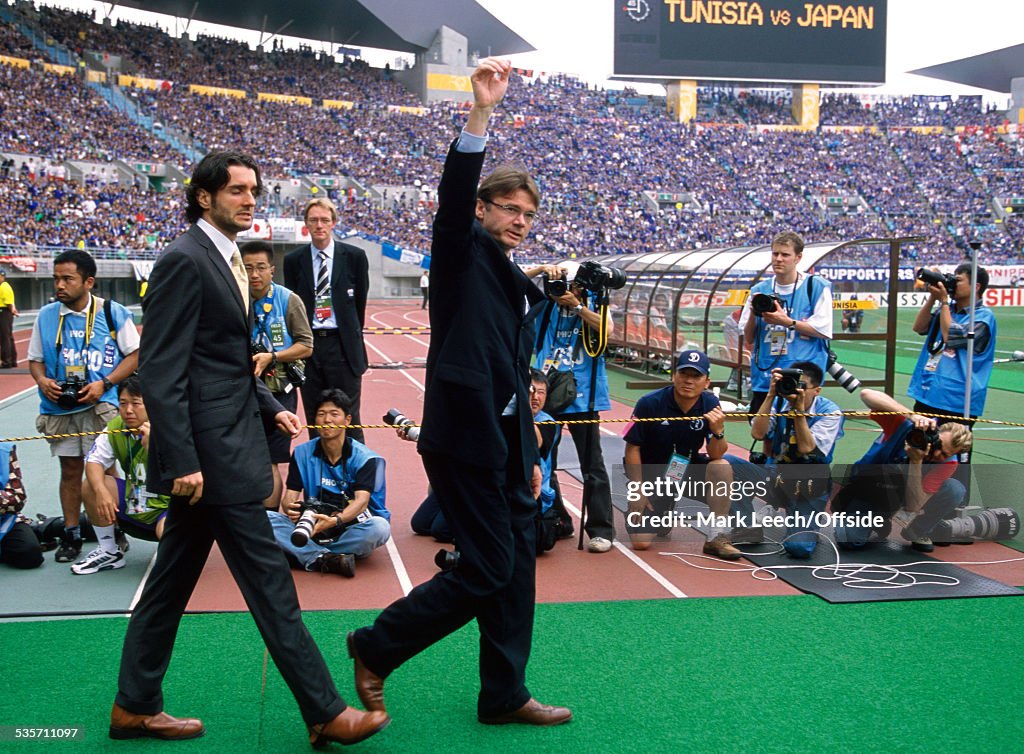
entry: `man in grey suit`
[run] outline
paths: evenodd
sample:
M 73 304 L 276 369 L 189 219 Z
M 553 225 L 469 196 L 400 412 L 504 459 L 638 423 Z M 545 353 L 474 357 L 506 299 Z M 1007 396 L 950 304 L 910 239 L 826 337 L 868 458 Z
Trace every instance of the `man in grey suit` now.
M 353 245 L 335 242 L 333 232 L 338 220 L 337 208 L 329 198 L 314 198 L 304 208 L 304 220 L 312 242 L 289 252 L 284 259 L 285 285 L 303 300 L 314 337 L 314 353 L 307 361 L 302 394 L 307 423 L 313 425 L 317 405 L 324 390 L 339 387 L 352 401 L 352 424 L 360 424 L 361 379 L 368 365 L 363 336 L 369 281 L 367 259 L 364 250 Z M 363 429 L 353 429 L 348 433 L 354 440 L 363 441 Z M 310 429 L 310 437 L 316 437 L 316 431 Z
M 251 226 L 256 198 L 263 188 L 257 164 L 241 152 L 223 151 L 208 154 L 195 169 L 187 191 L 187 218 L 194 224 L 165 250 L 154 267 L 144 305 L 145 322 L 140 361 L 143 391 L 151 421 L 148 485 L 152 492 L 172 495 L 163 535 L 152 572 L 127 629 L 110 729 L 111 738 L 194 738 L 206 732 L 199 719 L 176 719 L 163 712 L 162 683 L 182 615 L 214 541 L 218 543 L 277 666 L 296 699 L 314 745 L 332 741 L 355 743 L 383 729 L 390 721 L 386 714 L 353 710 L 339 697 L 319 650 L 302 623 L 295 588 L 285 557 L 276 544 L 262 502 L 272 488 L 270 461 L 260 416 L 267 417 L 294 437 L 302 428 L 297 416 L 284 410 L 254 373 L 249 347 L 252 324 L 247 281 L 234 237 Z

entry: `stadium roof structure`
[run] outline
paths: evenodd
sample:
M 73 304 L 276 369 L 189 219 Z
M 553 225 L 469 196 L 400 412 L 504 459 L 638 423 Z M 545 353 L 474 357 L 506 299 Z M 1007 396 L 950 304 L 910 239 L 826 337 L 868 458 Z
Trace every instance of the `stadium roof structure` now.
M 914 74 L 1003 93 L 1011 93 L 1011 79 L 1024 77 L 1024 43 L 1009 47 L 911 71 Z
M 429 48 L 441 26 L 446 26 L 467 37 L 469 50 L 485 55 L 530 52 L 535 48 L 473 0 L 304 0 L 118 0 L 113 4 L 199 21 L 330 42 L 348 46 L 363 46 L 410 53 L 420 52 Z

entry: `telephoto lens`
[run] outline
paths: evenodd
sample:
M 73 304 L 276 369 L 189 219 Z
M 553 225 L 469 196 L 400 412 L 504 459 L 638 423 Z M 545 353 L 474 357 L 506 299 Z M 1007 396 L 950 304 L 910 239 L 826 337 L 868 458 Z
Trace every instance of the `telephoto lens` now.
M 941 521 L 932 529 L 931 538 L 938 542 L 970 539 L 979 540 L 1003 540 L 1015 538 L 1020 530 L 1020 519 L 1016 511 L 1011 508 L 990 508 L 974 514 Z
M 829 350 L 827 371 L 838 384 L 850 393 L 854 393 L 860 388 L 861 384 L 860 380 L 836 360 L 836 355 Z
M 302 547 L 306 545 L 311 537 L 315 525 L 316 513 L 312 508 L 307 508 L 301 515 L 291 535 L 291 541 L 294 546 L 298 547 Z

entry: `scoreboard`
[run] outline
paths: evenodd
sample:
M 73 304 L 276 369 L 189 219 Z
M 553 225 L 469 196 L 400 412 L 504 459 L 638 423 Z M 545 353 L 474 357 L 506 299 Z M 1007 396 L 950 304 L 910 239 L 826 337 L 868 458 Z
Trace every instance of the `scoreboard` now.
M 857 2 L 813 3 L 789 0 L 615 0 L 614 76 L 629 77 L 746 81 L 880 84 L 885 82 L 886 26 L 886 0 L 861 0 Z

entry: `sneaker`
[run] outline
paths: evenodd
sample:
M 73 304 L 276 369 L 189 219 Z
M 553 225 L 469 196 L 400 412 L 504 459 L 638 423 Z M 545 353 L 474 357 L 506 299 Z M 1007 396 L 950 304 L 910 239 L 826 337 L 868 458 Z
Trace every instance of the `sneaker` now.
M 714 556 L 726 560 L 738 560 L 742 555 L 741 551 L 734 547 L 728 536 L 724 534 L 719 534 L 713 539 L 706 541 L 702 550 L 704 554 Z
M 913 550 L 925 553 L 934 551 L 934 545 L 931 539 L 920 534 L 915 530 L 912 524 L 904 527 L 901 533 L 901 537 L 910 543 Z
M 607 553 L 612 547 L 612 542 L 606 538 L 600 537 L 594 537 L 589 540 L 587 547 L 588 552 L 595 553 Z
M 324 553 L 318 557 L 314 564 L 313 570 L 318 570 L 322 573 L 329 573 L 341 575 L 351 579 L 355 574 L 355 555 L 347 553 L 336 554 L 332 553 Z
M 118 549 L 122 554 L 127 554 L 130 548 L 130 543 L 124 532 L 119 527 L 115 531 L 115 542 Z
M 83 558 L 70 567 L 71 572 L 77 575 L 88 575 L 102 571 L 122 568 L 127 563 L 121 550 L 111 554 L 100 548 L 96 548 Z
M 55 556 L 55 561 L 59 563 L 73 563 L 79 558 L 82 548 L 82 538 L 73 539 L 66 533 L 62 535 L 60 546 L 57 549 Z

